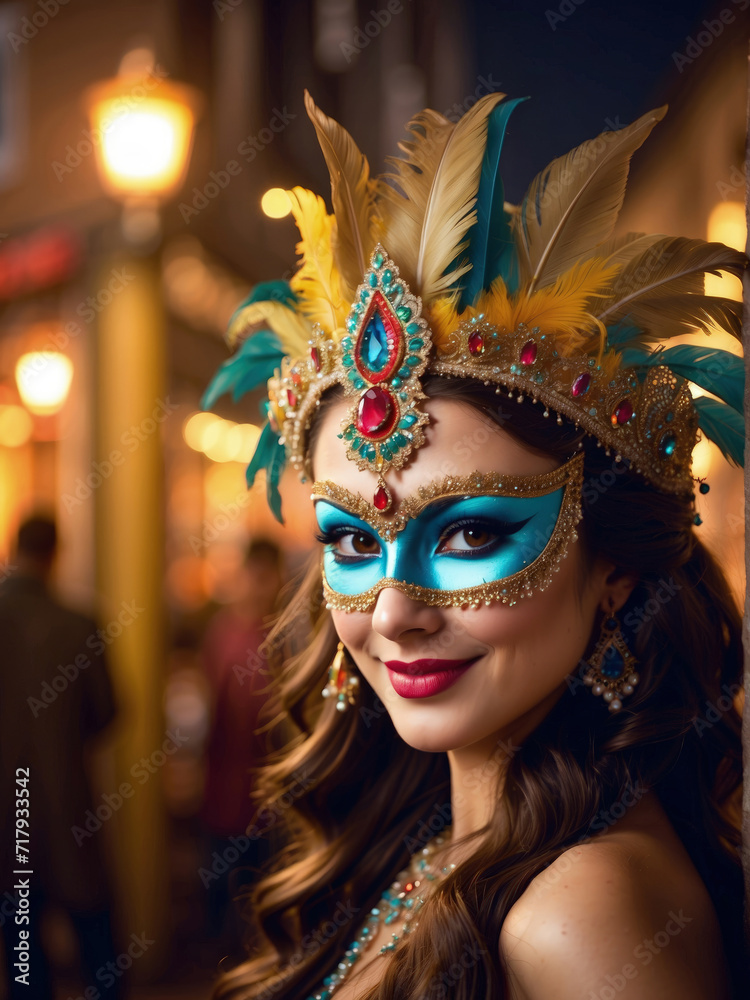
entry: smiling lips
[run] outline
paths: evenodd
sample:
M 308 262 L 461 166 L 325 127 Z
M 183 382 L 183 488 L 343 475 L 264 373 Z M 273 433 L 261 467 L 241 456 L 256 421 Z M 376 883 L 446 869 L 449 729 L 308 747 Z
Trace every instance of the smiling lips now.
M 445 690 L 453 685 L 480 657 L 475 657 L 467 660 L 423 659 L 408 662 L 398 661 L 384 661 L 392 685 L 397 694 L 405 698 L 420 698 L 429 697 Z

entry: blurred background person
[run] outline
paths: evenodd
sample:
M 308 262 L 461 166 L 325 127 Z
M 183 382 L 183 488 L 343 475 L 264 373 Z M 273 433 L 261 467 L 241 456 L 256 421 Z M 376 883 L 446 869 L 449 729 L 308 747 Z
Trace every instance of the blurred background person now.
M 53 998 L 54 992 L 42 922 L 47 904 L 58 904 L 68 915 L 78 943 L 82 979 L 103 998 L 123 997 L 123 976 L 116 976 L 108 989 L 101 976 L 117 956 L 112 927 L 112 897 L 109 878 L 96 836 L 73 836 L 94 804 L 87 770 L 90 742 L 114 721 L 116 710 L 113 689 L 95 621 L 63 606 L 50 592 L 49 583 L 57 548 L 56 522 L 42 515 L 26 519 L 18 531 L 13 573 L 0 584 L 0 768 L 3 841 L 1 849 L 3 889 L 15 897 L 13 869 L 31 868 L 29 918 L 30 986 L 17 982 L 14 966 L 19 929 L 13 914 L 3 909 L 6 978 L 9 997 Z M 30 825 L 29 866 L 23 866 L 15 856 L 13 837 L 17 773 L 28 775 Z
M 202 661 L 210 691 L 210 725 L 206 748 L 205 794 L 200 816 L 207 836 L 206 862 L 200 874 L 207 891 L 206 928 L 209 939 L 223 952 L 236 954 L 245 936 L 232 901 L 244 883 L 252 881 L 267 855 L 267 841 L 250 797 L 253 786 L 252 770 L 265 752 L 262 734 L 257 733 L 267 677 L 265 643 L 269 616 L 273 613 L 283 578 L 282 552 L 274 542 L 261 538 L 250 541 L 238 577 L 234 600 L 214 616 L 206 631 L 202 648 Z

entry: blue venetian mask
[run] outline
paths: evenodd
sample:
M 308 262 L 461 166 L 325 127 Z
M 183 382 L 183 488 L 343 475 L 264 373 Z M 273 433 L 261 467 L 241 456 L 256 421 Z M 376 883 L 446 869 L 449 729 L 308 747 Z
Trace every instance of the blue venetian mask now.
M 391 586 L 429 605 L 452 606 L 476 605 L 495 600 L 511 604 L 535 590 L 544 590 L 576 534 L 574 529 L 581 516 L 582 455 L 578 455 L 556 470 L 536 477 L 477 472 L 463 477 L 449 477 L 419 488 L 417 493 L 403 499 L 392 514 L 386 515 L 363 498 L 327 481 L 313 484 L 316 516 L 324 548 L 322 559 L 325 594 L 329 606 L 348 611 L 370 609 L 381 590 Z

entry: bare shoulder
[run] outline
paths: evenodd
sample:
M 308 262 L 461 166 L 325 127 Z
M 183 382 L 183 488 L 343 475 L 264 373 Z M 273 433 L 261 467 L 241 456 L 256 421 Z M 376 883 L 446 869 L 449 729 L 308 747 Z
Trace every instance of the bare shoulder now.
M 554 996 L 559 1000 L 579 1000 L 583 997 L 617 996 L 619 1000 L 660 1000 L 669 990 L 685 1000 L 724 1000 L 728 996 L 720 931 L 709 894 L 657 800 L 649 795 L 606 833 L 597 835 L 565 851 L 543 872 L 536 877 L 509 912 L 500 935 L 500 955 L 512 983 L 514 1000 L 542 1000 Z

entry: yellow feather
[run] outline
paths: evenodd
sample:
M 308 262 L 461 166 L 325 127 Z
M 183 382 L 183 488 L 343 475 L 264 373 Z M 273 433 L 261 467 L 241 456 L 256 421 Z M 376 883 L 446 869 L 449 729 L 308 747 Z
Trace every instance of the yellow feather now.
M 302 259 L 300 268 L 292 278 L 289 284 L 300 299 L 300 309 L 311 322 L 320 324 L 329 334 L 343 327 L 349 306 L 341 296 L 339 274 L 334 264 L 332 246 L 335 218 L 328 214 L 323 199 L 300 186 L 286 192 L 290 199 L 292 210 L 301 238 L 295 249 Z
M 475 203 L 484 152 L 488 115 L 506 95 L 495 93 L 484 96 L 455 124 L 437 112 L 428 109 L 415 116 L 408 127 L 414 138 L 398 144 L 406 158 L 391 157 L 388 161 L 397 171 L 386 176 L 399 187 L 400 191 L 383 181 L 380 186 L 383 220 L 383 242 L 388 252 L 398 264 L 401 274 L 427 305 L 435 300 L 469 269 L 469 264 L 462 264 L 445 274 L 468 244 L 463 240 L 476 218 Z
M 373 248 L 379 237 L 379 227 L 376 183 L 371 180 L 368 161 L 345 128 L 323 113 L 314 103 L 306 89 L 304 96 L 307 112 L 316 130 L 317 136 L 330 173 L 333 209 L 336 220 L 333 250 L 341 279 L 341 290 L 348 301 L 352 299 L 357 286 L 362 280 Z
M 603 133 L 595 139 L 586 142 L 549 164 L 532 182 L 513 223 L 523 280 L 530 290 L 550 284 L 582 258 L 590 255 L 591 249 L 609 238 L 622 205 L 631 157 L 647 137 L 654 126 L 666 114 L 666 106 L 646 114 L 626 128 Z
M 227 332 L 227 341 L 231 347 L 240 339 L 264 329 L 270 329 L 279 339 L 284 354 L 293 357 L 299 357 L 305 354 L 308 348 L 308 341 L 312 332 L 312 325 L 299 313 L 274 299 L 252 303 L 237 313 Z

